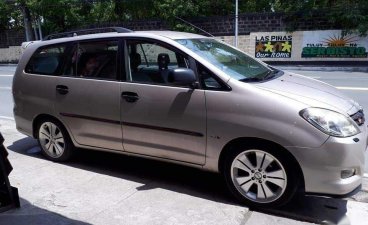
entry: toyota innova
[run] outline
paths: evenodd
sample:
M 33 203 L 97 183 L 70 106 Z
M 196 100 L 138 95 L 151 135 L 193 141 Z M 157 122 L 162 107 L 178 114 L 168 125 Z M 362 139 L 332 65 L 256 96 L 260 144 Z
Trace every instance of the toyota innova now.
M 104 32 L 92 34 L 73 32 L 52 35 L 43 40 L 28 45 L 19 62 L 13 81 L 14 113 L 17 128 L 20 132 L 37 139 L 45 157 L 54 161 L 64 161 L 72 157 L 75 147 L 120 153 L 168 161 L 221 173 L 231 192 L 237 199 L 251 206 L 269 207 L 282 205 L 289 201 L 298 189 L 310 193 L 336 196 L 349 194 L 360 187 L 364 170 L 364 155 L 367 148 L 367 126 L 361 106 L 333 87 L 322 82 L 272 67 L 221 41 L 195 34 L 169 31 L 146 31 L 134 32 L 124 28 L 113 28 Z

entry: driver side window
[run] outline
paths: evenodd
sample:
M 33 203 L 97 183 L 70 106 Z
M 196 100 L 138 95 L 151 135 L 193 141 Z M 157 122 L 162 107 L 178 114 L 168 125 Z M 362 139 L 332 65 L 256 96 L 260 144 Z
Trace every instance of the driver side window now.
M 181 54 L 159 44 L 152 41 L 138 40 L 128 40 L 127 43 L 129 66 L 129 80 L 133 82 L 141 83 L 156 84 L 169 85 L 173 85 L 170 81 L 169 77 L 172 70 L 178 68 L 188 68 L 188 59 Z

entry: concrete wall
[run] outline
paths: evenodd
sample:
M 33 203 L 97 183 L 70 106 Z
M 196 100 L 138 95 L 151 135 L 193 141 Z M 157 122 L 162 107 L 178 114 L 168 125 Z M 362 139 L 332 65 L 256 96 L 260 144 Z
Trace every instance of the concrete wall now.
M 341 38 L 341 25 L 332 22 L 325 18 L 323 13 L 317 12 L 307 18 L 303 14 L 292 17 L 281 13 L 257 13 L 243 14 L 239 15 L 239 43 L 238 47 L 242 50 L 264 61 L 285 62 L 306 62 L 329 61 L 341 61 L 356 62 L 367 61 L 366 55 L 368 47 L 364 42 L 368 43 L 368 38 L 359 39 L 357 34 L 351 36 L 354 43 L 348 41 L 342 46 L 328 46 L 332 43 L 326 43 L 326 39 L 337 36 Z M 216 16 L 204 18 L 189 18 L 188 21 L 230 44 L 234 44 L 234 16 Z M 7 31 L 0 31 L 0 63 L 4 63 L 16 61 L 20 55 L 20 51 L 15 46 L 20 46 L 25 39 L 23 30 L 9 30 Z M 117 22 L 105 24 L 94 24 L 85 28 L 103 27 L 112 26 L 120 26 L 135 30 L 170 30 L 169 22 L 158 19 L 149 19 L 151 20 L 127 21 Z M 365 53 L 362 55 L 346 54 L 343 52 L 356 51 L 361 52 L 364 48 Z M 290 33 L 284 32 L 292 25 L 297 31 Z M 273 36 L 280 39 L 272 40 Z M 271 44 L 274 51 L 270 51 Z M 333 55 L 335 50 L 339 54 Z M 76 30 L 81 28 L 75 28 L 71 30 Z
M 6 30 L 4 31 L 0 31 L 0 63 L 17 63 L 18 59 L 20 58 L 21 52 L 21 46 L 20 48 L 21 43 L 25 41 L 25 35 L 23 30 Z
M 344 36 L 341 34 L 341 30 L 326 30 L 322 31 L 297 31 L 289 33 L 287 32 L 253 32 L 248 35 L 240 35 L 238 39 L 238 48 L 254 57 L 255 57 L 263 61 L 284 62 L 304 62 L 327 61 L 333 61 L 368 62 L 367 54 L 368 52 L 368 37 L 361 37 L 357 34 L 355 34 Z M 272 45 L 276 43 L 283 44 L 287 43 L 291 45 L 289 57 L 257 57 L 257 46 L 259 42 L 267 44 L 270 41 Z M 232 45 L 234 44 L 234 36 L 219 36 L 217 38 L 226 42 Z M 342 53 L 340 54 L 328 54 L 328 48 L 332 48 L 333 52 Z M 312 51 L 313 55 L 305 55 L 307 48 L 313 48 L 308 50 Z M 271 41 L 272 36 L 282 40 L 277 41 Z M 357 49 L 364 54 L 356 54 Z M 274 54 L 278 52 L 277 50 L 273 49 Z M 268 54 L 273 54 L 269 50 Z M 262 50 L 266 50 L 264 46 Z M 286 51 L 278 51 L 282 53 Z
M 0 63 L 17 63 L 22 53 L 21 48 L 20 46 L 10 46 L 7 48 L 0 48 Z

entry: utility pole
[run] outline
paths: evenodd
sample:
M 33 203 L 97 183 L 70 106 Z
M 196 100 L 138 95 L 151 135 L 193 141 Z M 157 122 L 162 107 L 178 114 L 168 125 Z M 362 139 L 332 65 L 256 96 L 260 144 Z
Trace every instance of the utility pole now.
M 238 47 L 238 0 L 236 0 L 235 5 L 235 42 L 234 40 L 235 44 L 234 42 L 235 47 Z
M 38 17 L 37 22 L 38 25 L 39 37 L 41 41 L 43 38 L 42 30 L 41 25 L 41 21 L 40 17 Z

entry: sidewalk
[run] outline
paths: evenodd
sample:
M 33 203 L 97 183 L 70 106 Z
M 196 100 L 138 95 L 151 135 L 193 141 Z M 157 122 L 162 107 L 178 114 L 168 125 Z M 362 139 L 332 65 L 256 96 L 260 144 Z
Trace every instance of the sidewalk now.
M 356 72 L 364 72 L 368 73 L 368 66 L 366 67 L 355 67 L 333 66 L 335 67 L 329 66 L 312 66 L 294 65 L 273 65 L 273 66 L 282 70 L 294 70 L 313 71 L 337 71 Z
M 21 199 L 21 208 L 0 214 L 0 225 L 11 225 L 74 224 L 101 224 L 105 225 L 132 224 L 229 224 L 268 225 L 273 224 L 292 225 L 316 223 L 333 224 L 350 224 L 355 225 L 366 224 L 368 218 L 368 201 L 368 180 L 364 181 L 362 192 L 348 200 L 313 197 L 299 196 L 290 204 L 280 209 L 256 211 L 237 204 L 229 194 L 221 178 L 217 175 L 186 167 L 149 160 L 108 153 L 89 151 L 81 151 L 73 161 L 61 164 L 48 161 L 42 157 L 36 141 L 17 132 L 13 120 L 0 119 L 0 129 L 5 139 L 5 143 L 9 152 L 9 158 L 14 168 L 10 176 L 10 183 L 18 188 Z
M 317 61 L 273 61 L 265 62 L 275 67 L 279 68 L 283 70 L 298 70 L 321 71 L 337 71 L 360 72 L 368 72 L 368 61 L 326 61 L 321 60 Z

